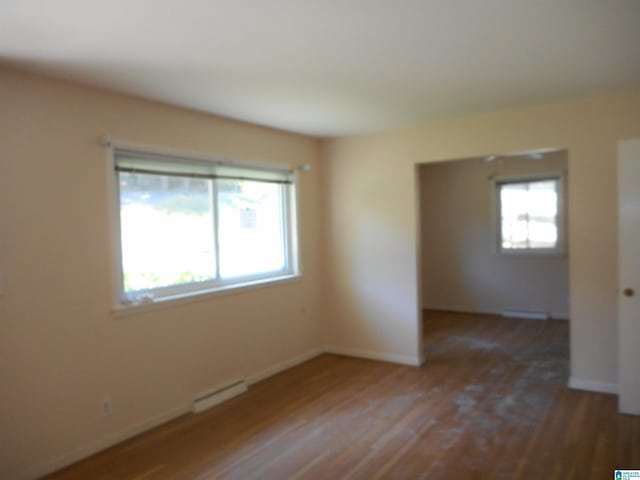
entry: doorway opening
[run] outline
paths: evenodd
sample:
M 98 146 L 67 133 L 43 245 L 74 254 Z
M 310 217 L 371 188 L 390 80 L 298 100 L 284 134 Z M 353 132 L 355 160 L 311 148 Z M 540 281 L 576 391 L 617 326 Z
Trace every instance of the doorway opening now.
M 569 283 L 567 227 L 568 197 L 567 192 L 568 150 L 545 149 L 511 154 L 493 155 L 422 164 L 418 166 L 420 230 L 422 337 L 427 363 L 430 358 L 430 341 L 450 331 L 451 335 L 465 337 L 470 349 L 488 347 L 487 337 L 498 333 L 482 332 L 482 325 L 500 330 L 500 325 L 510 328 L 518 322 L 528 322 L 545 321 L 567 339 L 557 348 L 564 349 L 568 368 L 569 302 Z M 457 328 L 463 325 L 464 334 Z

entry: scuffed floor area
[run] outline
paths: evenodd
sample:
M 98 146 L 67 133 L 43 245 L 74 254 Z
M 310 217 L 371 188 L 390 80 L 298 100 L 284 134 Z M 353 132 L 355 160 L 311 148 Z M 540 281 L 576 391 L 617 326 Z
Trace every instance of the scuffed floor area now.
M 326 354 L 252 386 L 247 393 L 198 416 L 185 416 L 53 475 L 55 479 L 383 479 L 590 479 L 613 478 L 613 468 L 640 468 L 640 418 L 616 414 L 616 396 L 568 390 L 568 322 L 503 319 L 496 317 L 427 312 L 425 318 L 426 365 L 418 368 Z

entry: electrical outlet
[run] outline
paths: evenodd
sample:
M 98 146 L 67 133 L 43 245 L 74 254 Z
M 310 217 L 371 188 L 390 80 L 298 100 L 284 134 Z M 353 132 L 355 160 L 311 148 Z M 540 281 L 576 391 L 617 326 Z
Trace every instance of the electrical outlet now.
M 104 417 L 109 416 L 112 414 L 112 403 L 110 398 L 105 398 L 100 401 L 100 415 Z

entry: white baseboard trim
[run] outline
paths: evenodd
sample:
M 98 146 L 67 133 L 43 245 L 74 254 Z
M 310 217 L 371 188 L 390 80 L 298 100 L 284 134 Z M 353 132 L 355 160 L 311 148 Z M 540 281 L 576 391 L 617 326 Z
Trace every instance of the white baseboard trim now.
M 550 320 L 551 316 L 549 312 L 539 311 L 517 310 L 506 310 L 501 312 L 501 316 L 508 318 L 526 319 L 533 320 Z
M 45 476 L 113 446 L 151 429 L 161 425 L 173 419 L 185 414 L 191 413 L 192 402 L 188 402 L 168 411 L 145 420 L 121 431 L 107 436 L 55 457 L 41 464 L 35 466 L 19 474 L 15 480 L 31 480 Z M 324 353 L 324 348 L 317 348 L 253 374 L 246 376 L 246 381 L 249 386 L 269 377 L 316 357 Z
M 425 306 L 423 310 L 434 310 L 438 311 L 460 313 L 467 314 L 490 315 L 503 316 L 503 310 L 497 310 L 478 308 L 468 306 L 450 305 L 434 305 L 432 306 Z M 569 320 L 569 315 L 565 312 L 551 312 L 550 315 L 551 319 L 556 320 Z
M 420 358 L 411 356 L 378 352 L 367 351 L 355 349 L 333 346 L 325 346 L 323 350 L 327 353 L 342 355 L 352 357 L 388 362 L 414 366 L 420 366 L 422 363 Z
M 170 410 L 147 419 L 123 430 L 86 444 L 80 447 L 64 453 L 20 473 L 15 480 L 30 480 L 41 477 L 61 469 L 131 438 L 176 418 L 191 412 L 192 402 L 187 402 Z M 421 366 L 421 358 L 402 355 L 367 351 L 333 346 L 327 346 L 314 349 L 255 373 L 246 376 L 246 382 L 249 386 L 312 359 L 325 353 L 329 353 L 414 366 Z
M 109 435 L 53 458 L 41 464 L 27 470 L 18 475 L 17 480 L 30 480 L 41 477 L 61 469 L 142 433 L 146 431 L 161 425 L 177 417 L 190 413 L 191 409 L 191 403 L 186 403 L 173 409 L 145 420 L 114 434 Z
M 428 306 L 424 306 L 424 310 L 433 310 L 446 312 L 463 313 L 471 314 L 490 315 L 501 315 L 501 311 L 487 309 L 477 308 L 469 306 L 451 305 L 432 305 Z
M 316 348 L 302 354 L 279 363 L 268 368 L 247 376 L 246 377 L 246 383 L 250 386 L 267 378 L 289 369 L 314 358 L 324 353 L 324 348 Z
M 608 394 L 618 395 L 618 385 L 614 383 L 605 382 L 569 377 L 568 387 L 572 389 L 589 391 Z

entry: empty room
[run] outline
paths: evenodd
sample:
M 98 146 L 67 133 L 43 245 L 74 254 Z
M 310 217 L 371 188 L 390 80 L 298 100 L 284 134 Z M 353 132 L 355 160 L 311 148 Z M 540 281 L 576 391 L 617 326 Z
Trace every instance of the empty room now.
M 4 0 L 0 5 L 0 474 L 2 480 L 61 479 L 261 479 L 630 478 L 640 467 L 640 292 L 640 27 L 640 3 L 634 0 L 447 1 L 152 1 Z

